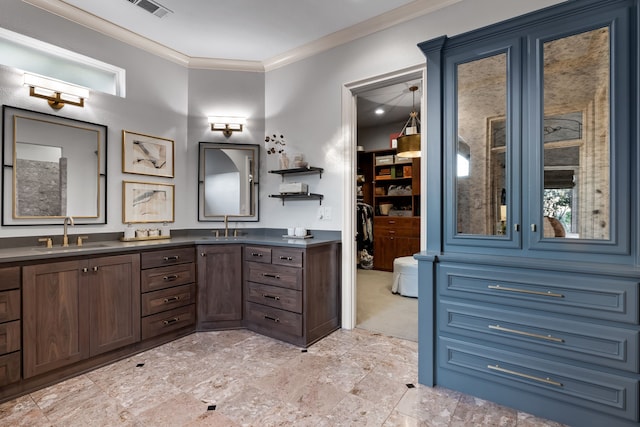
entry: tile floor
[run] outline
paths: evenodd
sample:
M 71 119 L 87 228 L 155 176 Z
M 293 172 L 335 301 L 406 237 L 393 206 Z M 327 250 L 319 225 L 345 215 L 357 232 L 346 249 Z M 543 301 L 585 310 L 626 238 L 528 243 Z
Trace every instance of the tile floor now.
M 0 426 L 155 426 L 226 426 L 499 426 L 506 427 L 561 426 L 536 417 L 446 389 L 421 386 L 417 382 L 417 343 L 389 337 L 359 329 L 338 331 L 310 347 L 307 351 L 245 330 L 197 333 L 0 405 Z

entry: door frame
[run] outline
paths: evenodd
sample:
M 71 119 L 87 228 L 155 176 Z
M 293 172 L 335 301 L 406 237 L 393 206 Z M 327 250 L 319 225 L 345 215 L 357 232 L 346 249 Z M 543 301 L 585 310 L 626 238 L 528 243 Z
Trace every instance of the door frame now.
M 342 216 L 343 220 L 342 235 L 342 329 L 353 329 L 356 325 L 357 306 L 356 283 L 356 266 L 355 261 L 357 252 L 356 247 L 356 190 L 357 160 L 356 150 L 357 140 L 357 95 L 365 91 L 418 78 L 422 78 L 421 116 L 425 118 L 426 80 L 426 64 L 421 64 L 388 73 L 344 84 L 342 88 L 342 137 L 344 142 L 343 189 L 343 209 Z M 421 200 L 420 233 L 420 251 L 426 250 L 426 217 L 424 208 L 426 201 L 422 196 Z M 426 189 L 426 145 L 421 143 L 422 158 L 421 165 L 420 184 L 422 189 Z M 421 120 L 421 140 L 426 142 L 426 120 Z

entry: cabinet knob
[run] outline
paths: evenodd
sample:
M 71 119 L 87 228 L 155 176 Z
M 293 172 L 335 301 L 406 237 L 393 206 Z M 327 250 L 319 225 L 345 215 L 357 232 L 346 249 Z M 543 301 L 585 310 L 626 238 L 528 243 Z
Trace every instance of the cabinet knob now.
M 537 227 L 536 224 L 531 224 L 530 227 L 532 232 L 536 232 L 537 231 Z
M 99 268 L 98 266 L 94 266 L 93 268 L 92 266 L 92 271 L 96 272 L 97 270 L 98 272 Z
M 200 254 L 201 257 L 206 257 L 206 253 L 202 252 Z

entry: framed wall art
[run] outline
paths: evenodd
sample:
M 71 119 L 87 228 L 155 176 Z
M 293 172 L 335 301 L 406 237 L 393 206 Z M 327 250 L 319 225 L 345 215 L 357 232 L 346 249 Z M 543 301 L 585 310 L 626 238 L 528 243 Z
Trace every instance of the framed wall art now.
M 123 181 L 123 223 L 141 223 L 164 222 L 174 222 L 174 185 L 158 183 Z
M 169 139 L 142 134 L 129 131 L 123 130 L 122 135 L 123 146 L 122 147 L 122 172 L 127 173 L 174 178 L 174 141 Z

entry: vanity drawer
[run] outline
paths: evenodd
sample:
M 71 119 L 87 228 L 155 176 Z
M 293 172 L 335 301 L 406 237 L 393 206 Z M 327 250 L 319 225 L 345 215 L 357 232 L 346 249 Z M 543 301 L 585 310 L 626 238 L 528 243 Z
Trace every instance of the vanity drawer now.
M 141 335 L 143 340 L 149 338 L 157 336 L 171 331 L 178 330 L 191 325 L 195 325 L 195 304 L 186 306 L 141 318 L 142 319 L 142 331 Z
M 13 289 L 19 289 L 20 287 L 21 276 L 20 273 L 20 267 L 9 267 L 5 268 L 0 268 L 0 291 L 8 290 Z
M 20 319 L 20 290 L 12 290 L 8 291 L 0 292 L 0 322 L 5 322 Z
M 0 387 L 20 380 L 21 364 L 21 352 L 15 352 L 7 355 L 0 356 Z
M 142 306 L 142 316 L 145 316 L 157 313 L 185 305 L 194 304 L 196 299 L 196 288 L 195 284 L 189 284 L 142 294 L 141 298 Z
M 189 264 L 181 264 L 172 266 L 160 267 L 141 271 L 141 288 L 142 292 L 147 292 L 190 283 L 194 283 L 196 279 L 195 263 Z
M 302 293 L 299 291 L 273 286 L 255 283 L 253 282 L 248 282 L 248 294 L 247 298 L 249 301 L 298 313 L 302 313 Z
M 638 422 L 637 404 L 639 398 L 637 379 L 532 357 L 526 354 L 491 348 L 483 345 L 463 342 L 448 338 L 439 337 L 438 349 L 439 364 L 442 368 L 458 372 L 465 376 L 474 376 L 490 381 L 486 386 L 512 393 L 519 390 L 544 396 L 551 399 L 587 408 Z
M 244 250 L 244 260 L 247 261 L 266 263 L 270 264 L 272 261 L 271 248 L 259 247 L 251 246 L 247 246 Z
M 471 298 L 482 301 L 532 309 L 623 322 L 638 325 L 639 284 L 636 280 L 605 276 L 558 272 L 547 272 L 502 268 L 496 271 L 490 267 L 480 266 L 466 267 L 442 263 L 438 270 L 440 285 L 438 290 L 441 295 L 462 298 Z
M 302 315 L 279 309 L 270 307 L 260 304 L 256 304 L 251 302 L 247 302 L 247 317 L 248 321 L 261 330 L 269 332 L 279 332 L 295 336 L 302 336 Z
M 189 248 L 182 248 L 168 249 L 159 251 L 145 252 L 141 253 L 141 268 L 145 269 L 157 267 L 177 264 L 194 262 L 195 258 L 195 251 L 193 247 Z
M 247 265 L 248 271 L 247 280 L 258 283 L 269 284 L 297 290 L 302 290 L 302 270 L 298 268 L 275 265 L 250 262 Z
M 272 253 L 272 264 L 292 266 L 293 267 L 303 267 L 303 257 L 304 251 L 296 249 L 280 248 L 273 248 Z
M 21 335 L 20 320 L 0 324 L 0 354 L 10 353 L 21 349 Z
M 516 311 L 478 306 L 464 302 L 452 301 L 441 299 L 439 312 L 438 327 L 441 333 L 462 335 L 486 342 L 492 342 L 562 358 L 576 360 L 639 373 L 639 331 L 634 330 L 556 318 L 552 316 L 542 316 Z

